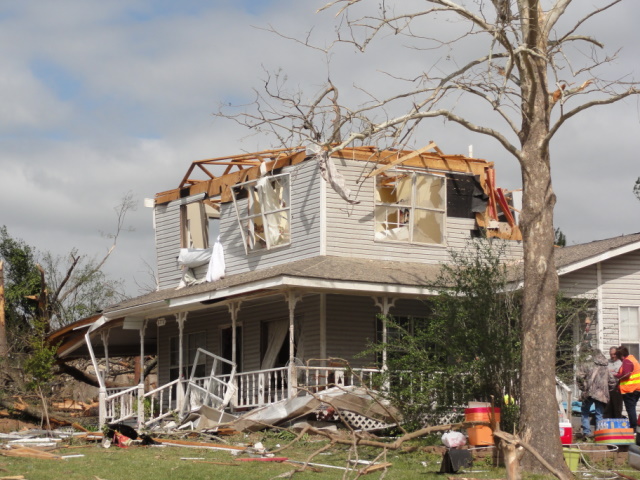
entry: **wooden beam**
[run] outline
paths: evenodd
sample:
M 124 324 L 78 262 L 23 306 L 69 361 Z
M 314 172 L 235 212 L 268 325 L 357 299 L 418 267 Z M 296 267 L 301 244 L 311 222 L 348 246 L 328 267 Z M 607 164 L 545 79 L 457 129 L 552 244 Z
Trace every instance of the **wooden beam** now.
M 367 177 L 371 177 L 379 174 L 393 167 L 422 154 L 423 153 L 436 147 L 436 143 L 432 142 L 427 146 L 412 152 L 388 163 L 368 174 Z

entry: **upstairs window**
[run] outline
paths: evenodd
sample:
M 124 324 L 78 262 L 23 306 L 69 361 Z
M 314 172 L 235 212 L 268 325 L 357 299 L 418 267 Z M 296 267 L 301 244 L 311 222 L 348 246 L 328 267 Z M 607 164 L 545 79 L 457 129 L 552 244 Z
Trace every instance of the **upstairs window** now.
M 446 216 L 446 177 L 405 171 L 392 171 L 381 174 L 376 177 L 375 196 L 375 239 L 381 241 L 389 241 L 443 245 L 445 240 Z
M 207 201 L 190 203 L 182 207 L 182 248 L 205 249 L 211 247 L 215 242 L 219 234 L 219 220 L 220 218 L 219 205 Z
M 271 249 L 290 244 L 291 239 L 290 228 L 290 178 L 289 174 L 262 177 L 256 180 L 239 184 L 232 187 L 232 192 L 237 215 L 241 230 L 246 251 L 248 252 L 266 249 Z

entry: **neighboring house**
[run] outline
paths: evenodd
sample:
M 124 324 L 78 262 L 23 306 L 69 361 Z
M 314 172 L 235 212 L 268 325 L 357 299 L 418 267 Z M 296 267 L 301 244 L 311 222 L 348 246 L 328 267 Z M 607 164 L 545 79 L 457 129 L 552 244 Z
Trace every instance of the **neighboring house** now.
M 639 233 L 555 249 L 555 259 L 560 281 L 560 289 L 567 297 L 590 299 L 594 300 L 594 307 L 590 315 L 583 318 L 581 328 L 583 332 L 587 329 L 593 345 L 601 349 L 607 356 L 609 347 L 625 345 L 636 358 L 640 357 L 640 233 Z
M 137 416 L 140 424 L 150 422 L 182 406 L 183 412 L 200 403 L 239 410 L 252 408 L 292 396 L 299 386 L 314 388 L 328 383 L 349 384 L 368 382 L 385 365 L 386 357 L 358 356 L 370 342 L 386 339 L 387 328 L 379 313 L 408 320 L 425 315 L 424 300 L 434 294 L 429 288 L 452 250 L 461 250 L 472 237 L 496 237 L 507 242 L 506 260 L 521 261 L 521 237 L 512 210 L 515 196 L 496 187 L 492 162 L 456 155 L 445 155 L 433 144 L 419 151 L 381 151 L 368 147 L 346 149 L 330 158 L 300 148 L 255 153 L 194 162 L 177 189 L 157 194 L 153 202 L 158 274 L 158 291 L 109 307 L 91 325 L 68 330 L 58 353 L 63 356 L 90 354 L 98 371 L 97 358 L 136 353 L 158 355 L 158 388 L 150 392 L 140 385 L 127 389 L 108 389 L 101 375 L 100 422 L 123 419 L 144 411 L 143 398 L 154 397 L 154 409 Z M 198 172 L 205 174 L 204 180 L 193 179 Z M 214 169 L 225 169 L 222 175 L 213 174 Z

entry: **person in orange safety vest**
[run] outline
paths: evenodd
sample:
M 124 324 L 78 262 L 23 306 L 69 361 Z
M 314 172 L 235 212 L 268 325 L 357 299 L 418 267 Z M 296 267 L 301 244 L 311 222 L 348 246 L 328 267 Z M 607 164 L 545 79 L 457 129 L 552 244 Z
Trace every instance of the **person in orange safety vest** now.
M 622 346 L 617 349 L 616 356 L 623 361 L 618 373 L 614 375 L 619 381 L 619 387 L 628 416 L 630 425 L 634 432 L 636 432 L 637 420 L 636 406 L 640 397 L 640 364 L 636 358 L 630 354 L 626 347 Z

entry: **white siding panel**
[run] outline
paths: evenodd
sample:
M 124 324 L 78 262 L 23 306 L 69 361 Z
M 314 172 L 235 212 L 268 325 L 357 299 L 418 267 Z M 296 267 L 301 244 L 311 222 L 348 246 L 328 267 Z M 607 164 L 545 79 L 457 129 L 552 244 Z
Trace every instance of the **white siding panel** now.
M 605 347 L 619 343 L 619 306 L 640 306 L 640 252 L 632 252 L 608 260 L 602 263 L 602 277 L 603 317 L 605 331 L 611 332 L 605 338 Z
M 597 275 L 596 264 L 564 275 L 559 277 L 559 290 L 566 296 L 572 298 L 595 298 L 597 291 Z
M 341 358 L 347 360 L 352 367 L 369 367 L 374 366 L 375 360 L 373 356 L 355 358 L 357 354 L 364 351 L 371 342 L 375 341 L 376 315 L 381 311 L 375 306 L 373 298 L 369 297 L 349 296 L 327 295 L 327 357 Z
M 176 261 L 181 244 L 180 225 L 180 206 L 177 202 L 169 204 L 156 206 L 156 229 L 155 233 L 156 239 L 156 248 L 157 264 L 159 287 L 161 289 L 177 287 L 181 274 Z

